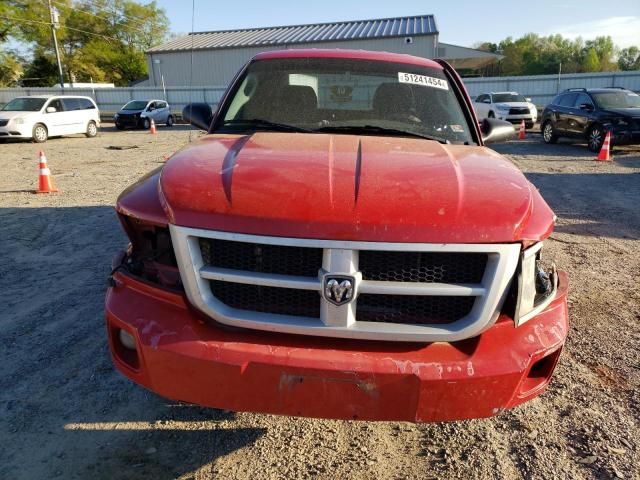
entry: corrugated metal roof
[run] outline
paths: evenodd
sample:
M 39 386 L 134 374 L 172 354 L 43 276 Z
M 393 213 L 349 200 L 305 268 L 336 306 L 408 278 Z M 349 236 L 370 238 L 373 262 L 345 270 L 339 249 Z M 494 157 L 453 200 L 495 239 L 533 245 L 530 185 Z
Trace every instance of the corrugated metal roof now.
M 159 52 L 191 50 L 192 46 L 196 49 L 217 49 L 317 42 L 411 36 L 438 34 L 434 16 L 430 15 L 417 16 L 390 18 L 288 26 L 203 32 L 198 32 L 177 38 L 149 50 L 150 53 Z

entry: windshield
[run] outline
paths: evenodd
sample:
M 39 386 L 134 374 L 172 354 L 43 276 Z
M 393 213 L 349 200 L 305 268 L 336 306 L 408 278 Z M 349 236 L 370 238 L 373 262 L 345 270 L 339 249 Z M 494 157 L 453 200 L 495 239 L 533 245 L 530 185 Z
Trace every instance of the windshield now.
M 493 94 L 493 103 L 500 103 L 521 102 L 527 102 L 526 98 L 520 94 L 514 93 L 499 93 L 497 94 Z
M 371 135 L 413 136 L 429 138 L 448 143 L 470 143 L 472 139 L 467 122 L 452 87 L 440 69 L 386 62 L 346 59 L 304 58 L 300 59 L 282 59 L 257 61 L 250 64 L 221 111 L 214 131 L 234 132 L 259 129 L 281 131 L 328 132 Z
M 630 91 L 618 90 L 620 91 L 593 93 L 591 94 L 598 106 L 603 109 L 618 108 L 640 108 L 640 95 Z
M 47 99 L 39 98 L 35 98 L 23 97 L 21 98 L 16 98 L 11 101 L 5 105 L 2 109 L 2 111 L 40 111 Z
M 122 109 L 123 110 L 142 110 L 146 107 L 148 102 L 146 101 L 135 101 L 135 100 L 127 103 Z

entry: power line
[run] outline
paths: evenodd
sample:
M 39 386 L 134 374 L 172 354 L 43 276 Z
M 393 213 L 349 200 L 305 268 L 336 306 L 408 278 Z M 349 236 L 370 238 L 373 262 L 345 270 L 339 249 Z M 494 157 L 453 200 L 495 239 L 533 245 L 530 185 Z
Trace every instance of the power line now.
M 90 35 L 101 37 L 111 40 L 120 41 L 118 38 L 106 35 L 96 33 L 72 27 L 63 24 L 59 24 L 61 28 L 66 28 L 66 29 L 83 33 Z M 3 19 L 26 23 L 42 24 L 43 25 L 51 26 L 51 22 L 46 22 L 14 17 L 0 16 Z

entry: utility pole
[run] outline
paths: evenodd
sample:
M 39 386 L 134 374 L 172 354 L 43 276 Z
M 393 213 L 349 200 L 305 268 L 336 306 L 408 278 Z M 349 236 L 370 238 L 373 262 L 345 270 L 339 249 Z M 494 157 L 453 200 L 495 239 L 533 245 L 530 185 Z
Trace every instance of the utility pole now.
M 59 82 L 62 89 L 64 89 L 64 77 L 61 63 L 59 50 L 57 41 L 56 30 L 59 26 L 59 18 L 58 13 L 52 6 L 51 0 L 47 0 L 50 14 L 50 18 L 52 35 L 56 57 L 58 69 L 59 77 Z

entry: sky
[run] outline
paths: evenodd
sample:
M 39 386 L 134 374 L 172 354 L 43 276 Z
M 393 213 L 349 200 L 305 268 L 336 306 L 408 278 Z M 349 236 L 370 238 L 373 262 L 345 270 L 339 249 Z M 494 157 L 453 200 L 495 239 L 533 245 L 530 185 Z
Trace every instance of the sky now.
M 531 0 L 527 1 L 513 0 L 457 0 L 430 2 L 423 0 L 375 0 L 361 1 L 339 0 L 244 0 L 240 2 L 204 0 L 155 0 L 166 11 L 171 23 L 171 30 L 175 33 L 187 33 L 191 31 L 191 4 L 195 1 L 195 31 L 217 30 L 353 20 L 431 14 L 435 16 L 440 35 L 440 41 L 465 46 L 472 46 L 483 41 L 497 42 L 509 36 L 516 38 L 530 32 L 545 35 L 557 33 L 570 38 L 581 37 L 588 39 L 603 35 L 610 35 L 618 46 L 625 47 L 633 45 L 640 46 L 640 0 Z

